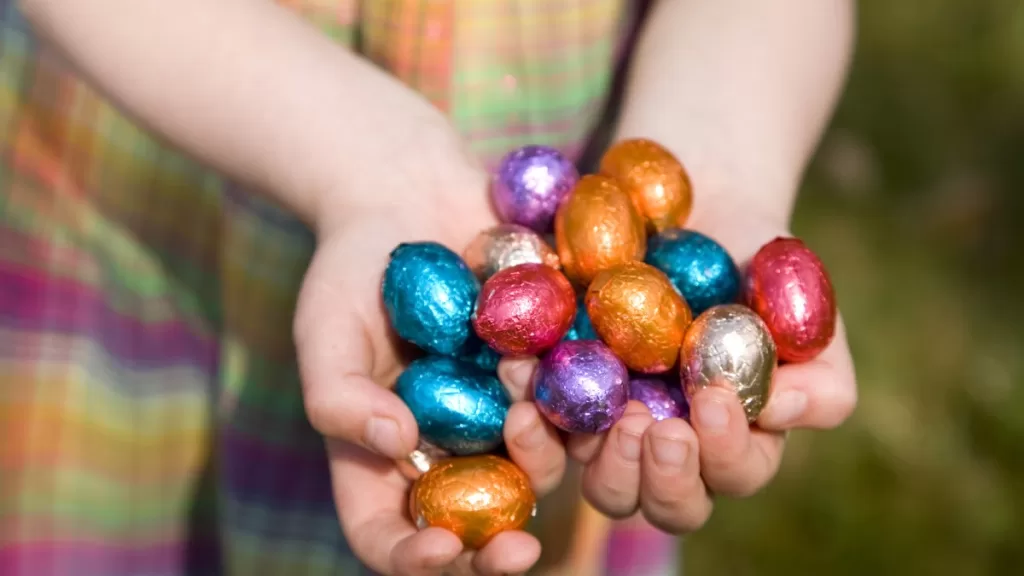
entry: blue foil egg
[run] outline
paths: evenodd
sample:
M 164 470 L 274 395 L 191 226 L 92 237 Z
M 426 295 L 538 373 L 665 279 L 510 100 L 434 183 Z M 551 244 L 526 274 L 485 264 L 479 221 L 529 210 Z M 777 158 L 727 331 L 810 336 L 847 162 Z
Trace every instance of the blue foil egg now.
M 563 340 L 598 340 L 600 339 L 593 327 L 588 313 L 586 308 L 584 299 L 578 299 L 576 315 L 573 323 Z
M 432 242 L 402 243 L 392 251 L 382 284 L 383 299 L 391 324 L 400 337 L 431 353 L 455 356 L 472 334 L 471 319 L 480 287 L 478 280 L 460 256 L 442 245 Z
M 713 306 L 737 302 L 740 292 L 740 273 L 733 259 L 721 245 L 703 234 L 691 230 L 670 229 L 652 237 L 649 241 L 645 261 L 665 273 L 690 307 L 694 317 Z
M 475 365 L 481 369 L 492 373 L 496 373 L 501 357 L 499 353 L 491 348 L 476 335 L 472 334 L 460 352 L 458 356 L 461 360 Z
M 485 453 L 497 448 L 502 442 L 502 432 L 510 401 L 504 388 L 496 376 L 483 370 L 472 364 L 446 356 L 429 356 L 412 362 L 399 377 L 394 390 L 410 409 L 417 422 L 421 438 L 435 447 L 459 456 Z

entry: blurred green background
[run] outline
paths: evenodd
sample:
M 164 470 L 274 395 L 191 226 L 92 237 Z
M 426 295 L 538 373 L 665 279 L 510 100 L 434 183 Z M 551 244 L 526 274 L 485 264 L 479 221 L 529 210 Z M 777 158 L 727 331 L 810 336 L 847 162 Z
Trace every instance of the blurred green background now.
M 794 228 L 819 252 L 833 273 L 858 370 L 860 401 L 856 415 L 838 431 L 793 434 L 779 478 L 763 493 L 748 501 L 720 503 L 707 528 L 686 540 L 686 573 L 696 575 L 1013 574 L 1024 564 L 1024 272 L 1024 3 L 1011 0 L 878 0 L 861 3 L 857 54 L 844 99 L 807 178 Z

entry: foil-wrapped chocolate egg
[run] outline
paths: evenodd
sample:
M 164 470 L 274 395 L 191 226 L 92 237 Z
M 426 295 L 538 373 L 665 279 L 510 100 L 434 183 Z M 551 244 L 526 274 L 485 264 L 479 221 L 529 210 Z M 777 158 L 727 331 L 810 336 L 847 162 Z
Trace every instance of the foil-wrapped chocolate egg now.
M 481 339 L 474 333 L 470 337 L 458 355 L 459 359 L 475 365 L 481 369 L 491 373 L 496 373 L 501 356 L 498 352 L 491 348 Z
M 740 273 L 734 261 L 722 246 L 707 236 L 695 231 L 670 228 L 649 239 L 645 261 L 664 272 L 689 305 L 693 314 L 698 315 L 712 306 L 737 302 L 740 295 Z
M 579 298 L 578 300 L 575 319 L 571 327 L 564 338 L 566 340 L 598 340 L 599 338 L 593 327 L 586 309 L 585 298 Z
M 471 318 L 480 287 L 477 279 L 461 257 L 442 245 L 432 242 L 402 243 L 392 251 L 382 284 L 382 295 L 390 322 L 399 337 L 431 353 L 449 355 L 456 354 L 471 335 Z
M 536 499 L 526 474 L 510 461 L 494 455 L 481 455 L 447 459 L 436 463 L 414 482 L 410 495 L 410 514 L 419 528 L 438 527 L 453 532 L 468 549 L 481 549 L 496 535 L 502 532 L 523 529 L 535 513 Z
M 670 418 L 688 418 L 688 406 L 680 387 L 670 385 L 660 378 L 641 377 L 630 379 L 630 399 L 642 402 L 649 410 L 654 420 L 658 421 Z
M 596 332 L 630 369 L 646 374 L 663 372 L 675 366 L 684 333 L 692 318 L 689 308 L 664 273 L 645 263 L 635 261 L 622 264 L 599 274 L 590 285 L 586 297 L 587 310 Z
M 558 206 L 571 191 L 579 176 L 574 164 L 557 150 L 546 146 L 526 146 L 505 155 L 498 168 L 491 187 L 492 201 L 499 216 L 503 222 L 523 225 L 541 233 L 549 231 Z
M 795 238 L 777 238 L 762 247 L 755 255 L 747 268 L 744 289 L 745 302 L 765 321 L 775 341 L 780 359 L 789 362 L 803 362 L 813 359 L 829 346 L 834 336 L 837 318 L 836 300 L 833 285 L 824 264 L 803 242 Z
M 596 340 L 562 341 L 541 359 L 532 379 L 535 404 L 548 421 L 564 431 L 576 433 L 598 434 L 611 428 L 624 414 L 629 397 L 629 375 L 626 367 L 610 348 Z
M 735 392 L 740 401 L 749 420 L 755 421 L 769 399 L 772 380 L 777 360 L 776 347 L 763 320 L 748 308 L 737 303 L 712 307 L 696 318 L 687 331 L 681 350 L 680 374 L 686 398 L 689 402 L 698 390 L 712 386 L 724 387 Z
M 633 200 L 649 228 L 658 231 L 684 224 L 692 208 L 692 187 L 688 176 L 680 161 L 670 152 L 659 144 L 647 139 L 632 139 L 619 142 L 608 149 L 600 161 L 600 173 L 616 178 Z
M 535 355 L 554 346 L 568 331 L 574 320 L 576 305 L 576 298 L 571 284 L 559 271 L 542 264 L 522 264 L 501 271 L 487 280 L 481 289 L 473 321 L 473 326 L 478 336 L 497 352 L 505 356 Z
M 501 444 L 504 422 L 510 406 L 510 401 L 504 388 L 496 376 L 466 362 L 445 356 L 429 356 L 413 361 L 398 377 L 394 391 L 406 404 L 415 417 L 421 438 L 432 446 L 456 455 L 480 454 L 493 450 Z
M 559 259 L 553 248 L 537 233 L 530 229 L 520 225 L 507 223 L 494 226 L 479 233 L 463 253 L 464 259 L 480 280 L 485 280 L 500 270 L 521 264 L 530 263 L 545 264 L 555 269 L 560 269 Z
M 588 175 L 581 178 L 572 193 L 559 208 L 555 222 L 556 247 L 564 271 L 571 281 L 581 286 L 587 286 L 598 273 L 628 261 L 642 260 L 646 247 L 646 234 L 643 221 L 629 197 L 613 179 L 604 176 Z

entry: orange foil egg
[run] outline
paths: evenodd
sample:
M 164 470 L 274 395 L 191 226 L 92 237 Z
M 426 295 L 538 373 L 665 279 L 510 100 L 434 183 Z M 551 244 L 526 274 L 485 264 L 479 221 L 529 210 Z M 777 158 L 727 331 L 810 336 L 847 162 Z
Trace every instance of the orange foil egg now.
M 604 176 L 588 175 L 580 179 L 572 193 L 562 204 L 556 214 L 555 225 L 556 248 L 565 273 L 576 285 L 587 286 L 599 272 L 629 261 L 642 260 L 646 249 L 646 234 L 643 221 L 629 197 L 613 179 Z
M 410 496 L 410 513 L 419 528 L 439 527 L 455 533 L 467 548 L 480 549 L 496 534 L 506 531 L 523 529 L 535 512 L 536 499 L 525 473 L 509 460 L 493 455 L 483 455 L 447 459 L 437 463 L 415 481 Z
M 692 187 L 688 176 L 681 162 L 669 151 L 655 142 L 647 139 L 631 139 L 619 142 L 608 149 L 600 162 L 600 172 L 617 180 L 632 199 L 650 229 L 660 232 L 667 228 L 683 226 L 692 208 Z
M 586 297 L 586 307 L 595 331 L 602 339 L 631 370 L 644 373 L 659 373 L 671 369 L 676 363 L 685 332 L 692 320 L 691 310 L 664 273 L 643 262 L 628 262 L 599 274 L 590 285 Z

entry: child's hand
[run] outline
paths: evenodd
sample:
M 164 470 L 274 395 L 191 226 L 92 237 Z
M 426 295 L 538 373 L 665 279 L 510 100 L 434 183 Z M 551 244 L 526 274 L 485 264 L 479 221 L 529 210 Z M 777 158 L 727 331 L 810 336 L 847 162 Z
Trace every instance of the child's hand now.
M 307 413 L 314 427 L 326 436 L 335 499 L 345 536 L 359 558 L 378 573 L 391 575 L 455 573 L 466 574 L 524 573 L 538 560 L 540 543 L 525 532 L 502 533 L 478 553 L 464 552 L 456 535 L 438 528 L 418 531 L 407 515 L 409 482 L 397 469 L 394 461 L 404 459 L 417 445 L 417 426 L 408 408 L 384 386 L 391 386 L 403 368 L 381 301 L 380 284 L 390 251 L 401 241 L 436 240 L 459 252 L 479 230 L 494 223 L 484 192 L 487 179 L 483 173 L 444 157 L 433 159 L 445 176 L 435 178 L 433 170 L 406 179 L 393 173 L 382 175 L 379 188 L 362 191 L 360 203 L 343 202 L 334 215 L 322 215 L 322 221 L 331 223 L 320 228 L 318 248 L 301 293 L 294 329 L 299 355 Z M 565 450 L 553 429 L 542 420 L 531 402 L 516 402 L 507 419 L 504 435 L 513 460 L 528 473 L 539 496 L 559 483 L 565 466 Z M 515 400 L 523 400 L 522 386 L 508 387 Z M 438 156 L 437 152 L 425 151 L 425 156 Z
M 853 368 L 841 322 L 832 345 L 811 363 L 785 365 L 777 370 L 769 403 L 754 427 L 749 426 L 736 396 L 715 387 L 698 392 L 691 407 L 692 426 L 679 418 L 655 422 L 644 405 L 631 401 L 625 415 L 609 432 L 597 436 L 573 435 L 568 442 L 569 455 L 584 464 L 583 488 L 585 496 L 596 509 L 614 518 L 628 517 L 639 509 L 652 524 L 672 533 L 687 533 L 704 525 L 712 510 L 712 496 L 749 497 L 765 486 L 777 473 L 783 450 L 786 430 L 797 428 L 830 429 L 842 423 L 852 412 L 857 398 Z M 786 233 L 783 227 L 756 219 L 738 221 L 731 215 L 727 218 L 701 217 L 691 226 L 721 241 L 742 266 L 763 243 Z M 501 368 L 507 379 L 517 385 L 533 371 L 534 360 L 516 360 Z

